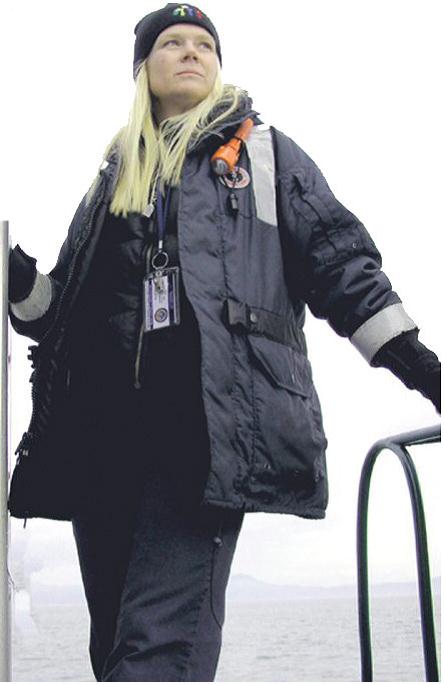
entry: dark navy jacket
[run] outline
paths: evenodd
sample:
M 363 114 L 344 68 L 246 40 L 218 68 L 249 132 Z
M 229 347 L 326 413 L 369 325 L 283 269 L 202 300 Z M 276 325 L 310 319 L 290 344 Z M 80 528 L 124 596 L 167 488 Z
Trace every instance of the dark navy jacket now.
M 252 181 L 235 191 L 238 208 L 233 210 L 229 188 L 212 173 L 209 159 L 221 143 L 233 135 L 241 121 L 252 114 L 249 99 L 229 121 L 188 150 L 180 187 L 176 190 L 178 252 L 185 296 L 200 339 L 202 393 L 211 450 L 211 466 L 204 493 L 204 504 L 255 511 L 288 513 L 311 518 L 324 518 L 328 497 L 325 451 L 327 444 L 303 331 L 306 303 L 315 316 L 326 319 L 338 334 L 349 338 L 369 362 L 387 340 L 416 326 L 407 316 L 381 267 L 381 256 L 363 224 L 335 198 L 318 167 L 298 145 L 280 131 L 254 126 L 249 144 L 242 151 L 238 164 Z M 70 390 L 79 367 L 70 361 L 80 330 L 86 326 L 82 302 L 88 299 L 101 232 L 110 225 L 109 206 L 119 160 L 114 152 L 100 173 L 101 181 L 89 206 L 81 199 L 55 267 L 50 273 L 57 296 L 47 313 L 35 322 L 22 322 L 9 312 L 14 329 L 38 342 L 31 350 L 33 362 L 33 416 L 17 450 L 19 455 L 11 484 L 9 508 L 13 516 L 70 519 L 81 504 L 76 485 L 84 475 L 79 455 L 71 451 L 64 436 L 76 426 L 76 415 L 68 411 Z M 115 337 L 117 350 L 127 356 L 128 382 L 133 379 L 141 318 L 140 296 L 143 273 L 143 217 L 138 217 L 126 220 L 126 239 L 115 245 L 116 277 L 105 281 L 120 309 L 108 310 L 104 330 Z

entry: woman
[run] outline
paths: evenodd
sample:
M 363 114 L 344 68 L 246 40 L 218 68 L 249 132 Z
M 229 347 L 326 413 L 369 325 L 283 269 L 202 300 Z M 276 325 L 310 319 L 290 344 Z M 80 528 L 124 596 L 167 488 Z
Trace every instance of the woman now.
M 277 512 L 322 519 L 327 505 L 326 440 L 303 333 L 305 304 L 355 345 L 371 365 L 385 366 L 439 407 L 439 361 L 417 340 L 417 325 L 408 317 L 381 268 L 380 254 L 361 222 L 336 199 L 316 165 L 295 143 L 274 128 L 265 131 L 245 92 L 220 82 L 221 50 L 215 26 L 197 7 L 172 3 L 144 17 L 136 26 L 134 61 L 135 101 L 127 125 L 110 141 L 100 173 L 78 207 L 54 270 L 40 275 L 33 260 L 17 246 L 10 254 L 10 318 L 16 332 L 33 338 L 33 416 L 17 450 L 19 455 L 11 484 L 9 509 L 17 518 L 40 517 L 72 520 L 91 621 L 90 652 L 94 673 L 98 681 L 213 681 L 221 645 L 226 585 L 244 514 L 251 511 Z M 232 173 L 217 176 L 210 162 L 215 153 L 234 136 L 246 118 L 255 123 Z

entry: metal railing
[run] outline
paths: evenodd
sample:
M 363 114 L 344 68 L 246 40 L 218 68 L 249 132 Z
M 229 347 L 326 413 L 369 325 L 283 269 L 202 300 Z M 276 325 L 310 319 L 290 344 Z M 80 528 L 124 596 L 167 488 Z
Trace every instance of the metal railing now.
M 361 656 L 361 680 L 365 682 L 373 681 L 370 622 L 367 541 L 368 506 L 371 475 L 377 458 L 383 449 L 388 449 L 397 455 L 402 465 L 409 489 L 413 515 L 416 549 L 417 567 L 423 647 L 426 676 L 426 681 L 439 681 L 434 624 L 433 608 L 425 518 L 418 476 L 412 459 L 406 447 L 441 442 L 441 431 L 438 425 L 382 439 L 376 442 L 368 452 L 362 470 L 359 489 L 357 524 L 358 607 Z
M 9 385 L 8 370 L 10 354 L 8 332 L 8 291 L 9 239 L 9 226 L 7 221 L 0 221 L 0 328 L 1 344 L 0 371 L 0 491 L 0 644 L 0 682 L 11 681 L 12 676 L 11 663 L 11 617 L 12 589 L 8 569 L 8 558 L 10 531 L 10 524 L 7 506 L 8 486 L 8 456 L 9 422 L 8 407 Z

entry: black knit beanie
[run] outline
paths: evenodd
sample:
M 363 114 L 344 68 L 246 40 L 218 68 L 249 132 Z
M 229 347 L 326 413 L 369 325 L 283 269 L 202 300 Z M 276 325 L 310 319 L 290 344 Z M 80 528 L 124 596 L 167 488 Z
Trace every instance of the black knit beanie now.
M 133 77 L 135 81 L 138 66 L 147 58 L 159 34 L 169 26 L 180 23 L 189 23 L 200 26 L 208 31 L 214 39 L 216 44 L 216 51 L 221 65 L 222 61 L 219 37 L 213 24 L 207 16 L 199 9 L 195 6 L 177 3 L 168 3 L 164 8 L 155 11 L 142 18 L 135 26 L 134 31 L 136 36 L 134 49 L 133 72 Z

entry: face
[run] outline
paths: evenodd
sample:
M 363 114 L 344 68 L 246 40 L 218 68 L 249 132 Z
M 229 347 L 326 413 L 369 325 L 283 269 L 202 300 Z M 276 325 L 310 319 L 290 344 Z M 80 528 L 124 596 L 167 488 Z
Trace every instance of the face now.
M 163 118 L 184 112 L 202 101 L 212 91 L 218 70 L 218 59 L 215 47 L 215 42 L 211 34 L 204 29 L 192 24 L 176 24 L 169 27 L 159 34 L 147 60 L 150 87 L 156 106 L 157 112 Z

